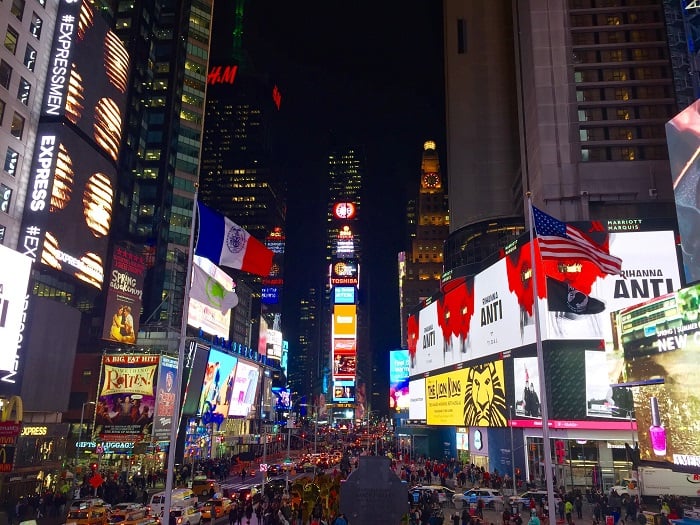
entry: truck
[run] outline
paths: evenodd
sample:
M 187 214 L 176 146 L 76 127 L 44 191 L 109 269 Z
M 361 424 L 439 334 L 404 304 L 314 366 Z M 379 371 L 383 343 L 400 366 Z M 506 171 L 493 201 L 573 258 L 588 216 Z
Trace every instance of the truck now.
M 623 479 L 620 484 L 612 487 L 610 492 L 615 491 L 625 502 L 629 497 L 638 496 L 645 498 L 668 496 L 682 496 L 693 500 L 700 501 L 700 474 L 684 473 L 662 468 L 650 467 L 640 467 L 637 473 L 630 478 Z

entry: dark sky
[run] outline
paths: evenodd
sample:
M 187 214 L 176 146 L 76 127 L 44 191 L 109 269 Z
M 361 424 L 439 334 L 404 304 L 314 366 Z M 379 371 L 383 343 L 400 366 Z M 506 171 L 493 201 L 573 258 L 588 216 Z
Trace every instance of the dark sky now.
M 400 347 L 396 252 L 407 248 L 405 238 L 405 206 L 408 192 L 417 192 L 423 141 L 435 139 L 442 160 L 445 154 L 444 123 L 444 82 L 442 56 L 442 8 L 439 0 L 385 0 L 319 1 L 261 0 L 245 3 L 244 43 L 258 70 L 269 72 L 281 89 L 285 168 L 289 178 L 289 187 L 285 293 L 295 302 L 300 288 L 318 278 L 309 274 L 316 265 L 308 261 L 308 254 L 319 253 L 324 242 L 319 216 L 308 211 L 322 209 L 318 193 L 324 178 L 324 162 L 332 136 L 337 143 L 364 144 L 367 154 L 367 190 L 362 212 L 370 233 L 365 240 L 363 276 L 370 292 L 371 340 L 376 352 Z M 222 60 L 230 46 L 232 0 L 216 0 L 213 61 Z M 285 328 L 295 332 L 285 319 Z

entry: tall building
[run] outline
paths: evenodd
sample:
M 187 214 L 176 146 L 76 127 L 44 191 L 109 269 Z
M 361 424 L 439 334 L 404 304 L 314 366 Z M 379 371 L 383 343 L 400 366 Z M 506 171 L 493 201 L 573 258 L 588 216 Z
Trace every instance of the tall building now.
M 0 172 L 0 243 L 14 249 L 18 241 L 36 135 L 49 60 L 57 7 L 57 3 L 44 0 L 31 0 L 19 2 L 4 2 L 0 4 L 0 28 L 4 36 L 4 46 L 0 47 L 0 158 L 2 165 Z
M 320 393 L 324 394 L 330 405 L 329 418 L 339 420 L 346 420 L 361 416 L 368 407 L 367 393 L 372 386 L 372 364 L 369 337 L 366 286 L 366 280 L 361 278 L 363 248 L 362 244 L 363 230 L 362 207 L 364 179 L 366 175 L 366 160 L 363 146 L 347 145 L 334 148 L 329 154 L 327 167 L 326 234 L 325 258 L 328 271 L 325 280 L 319 356 Z
M 297 341 L 291 346 L 289 359 L 293 364 L 289 369 L 289 382 L 291 391 L 299 398 L 306 395 L 309 400 L 313 394 L 314 386 L 318 384 L 320 379 L 318 375 L 319 343 L 320 315 L 319 292 L 318 288 L 308 288 L 300 299 L 298 305 L 299 319 L 298 328 L 299 332 Z
M 449 234 L 450 223 L 448 197 L 445 191 L 446 185 L 441 170 L 435 142 L 426 140 L 423 147 L 417 203 L 413 227 L 409 233 L 411 242 L 410 249 L 401 256 L 399 289 L 401 298 L 400 302 L 402 345 L 406 349 L 406 321 L 409 315 L 421 302 L 439 291 L 441 278 L 443 271 L 443 245 Z

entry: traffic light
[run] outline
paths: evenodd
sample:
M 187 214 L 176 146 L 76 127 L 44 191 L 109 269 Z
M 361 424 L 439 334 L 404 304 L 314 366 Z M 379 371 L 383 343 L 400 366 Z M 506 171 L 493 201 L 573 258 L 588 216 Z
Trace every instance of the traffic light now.
M 565 461 L 565 445 L 563 440 L 555 440 L 555 453 L 558 464 L 563 464 Z

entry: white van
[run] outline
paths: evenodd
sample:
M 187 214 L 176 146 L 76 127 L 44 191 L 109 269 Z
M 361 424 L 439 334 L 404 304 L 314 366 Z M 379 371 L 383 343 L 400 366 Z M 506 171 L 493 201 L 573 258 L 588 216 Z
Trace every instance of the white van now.
M 197 505 L 197 498 L 191 489 L 185 488 L 172 489 L 171 498 L 171 507 L 185 507 Z M 165 502 L 165 490 L 152 495 L 150 500 L 149 507 L 151 515 L 159 517 L 162 516 Z

